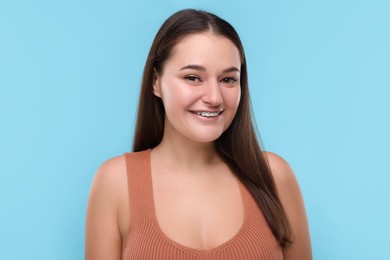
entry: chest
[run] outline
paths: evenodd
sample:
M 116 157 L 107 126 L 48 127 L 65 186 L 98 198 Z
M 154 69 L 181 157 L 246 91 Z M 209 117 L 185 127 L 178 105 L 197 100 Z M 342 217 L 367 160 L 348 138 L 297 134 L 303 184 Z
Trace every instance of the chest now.
M 182 245 L 192 248 L 205 250 L 214 248 L 230 240 L 238 233 L 244 222 L 244 206 L 241 189 L 237 180 L 230 172 L 216 173 L 211 173 L 207 175 L 186 177 L 166 174 L 157 171 L 152 175 L 153 191 L 153 201 L 157 223 L 162 232 L 170 239 Z
M 150 153 L 146 151 L 138 154 L 130 154 L 126 156 L 130 213 L 129 218 L 129 233 L 123 236 L 123 244 L 122 259 L 130 260 L 163 260 L 167 259 L 196 260 L 270 260 L 283 258 L 281 249 L 274 237 L 263 215 L 245 186 L 234 177 L 230 178 L 215 178 L 219 175 L 210 175 L 206 178 L 187 179 L 167 178 L 163 175 L 157 176 L 152 172 L 153 167 L 150 167 Z M 220 176 L 229 176 L 222 172 Z

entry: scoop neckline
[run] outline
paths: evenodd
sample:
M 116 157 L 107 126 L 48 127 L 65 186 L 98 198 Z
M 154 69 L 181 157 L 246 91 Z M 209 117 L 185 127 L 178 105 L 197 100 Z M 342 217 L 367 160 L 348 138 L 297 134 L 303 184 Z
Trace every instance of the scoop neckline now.
M 182 250 L 185 250 L 193 253 L 208 254 L 217 251 L 230 245 L 240 238 L 241 234 L 245 231 L 247 226 L 249 215 L 248 202 L 247 204 L 245 189 L 243 185 L 239 179 L 235 176 L 240 192 L 241 199 L 243 211 L 243 219 L 240 227 L 234 235 L 230 238 L 221 244 L 209 249 L 199 249 L 190 247 L 179 243 L 170 238 L 167 234 L 164 233 L 158 221 L 156 211 L 154 197 L 153 185 L 152 172 L 152 159 L 151 157 L 152 149 L 149 149 L 148 152 L 148 164 L 149 168 L 147 173 L 149 177 L 150 193 L 151 205 L 150 209 L 151 217 L 153 224 L 158 234 L 163 240 L 172 245 Z

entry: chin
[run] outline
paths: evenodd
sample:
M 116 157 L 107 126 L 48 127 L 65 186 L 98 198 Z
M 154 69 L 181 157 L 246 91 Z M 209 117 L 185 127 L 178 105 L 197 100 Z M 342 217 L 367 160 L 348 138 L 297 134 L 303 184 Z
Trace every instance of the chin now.
M 220 132 L 214 133 L 209 132 L 201 135 L 197 134 L 196 134 L 193 135 L 189 138 L 196 142 L 204 143 L 208 143 L 216 141 L 223 133 L 224 132 Z

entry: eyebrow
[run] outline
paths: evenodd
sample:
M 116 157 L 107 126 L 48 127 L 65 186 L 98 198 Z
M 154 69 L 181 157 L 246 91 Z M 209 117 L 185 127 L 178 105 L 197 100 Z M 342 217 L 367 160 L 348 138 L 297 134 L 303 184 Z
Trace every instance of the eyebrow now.
M 203 66 L 198 65 L 194 65 L 190 64 L 190 65 L 185 66 L 180 69 L 180 71 L 183 70 L 188 69 L 192 69 L 200 71 L 206 71 L 206 68 Z M 240 72 L 240 70 L 238 68 L 233 66 L 233 67 L 228 68 L 222 71 L 225 73 L 232 72 Z

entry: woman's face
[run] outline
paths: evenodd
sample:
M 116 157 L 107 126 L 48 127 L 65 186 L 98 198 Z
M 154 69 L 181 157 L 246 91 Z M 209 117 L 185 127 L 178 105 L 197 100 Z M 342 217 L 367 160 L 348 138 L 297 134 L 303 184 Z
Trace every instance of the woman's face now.
M 207 32 L 186 36 L 173 48 L 171 56 L 164 64 L 162 72 L 158 75 L 154 85 L 154 94 L 162 99 L 166 114 L 165 121 L 164 135 L 178 135 L 197 142 L 208 142 L 215 141 L 230 125 L 236 113 L 241 94 L 240 79 L 240 70 L 241 64 L 239 52 L 235 45 L 228 38 Z

